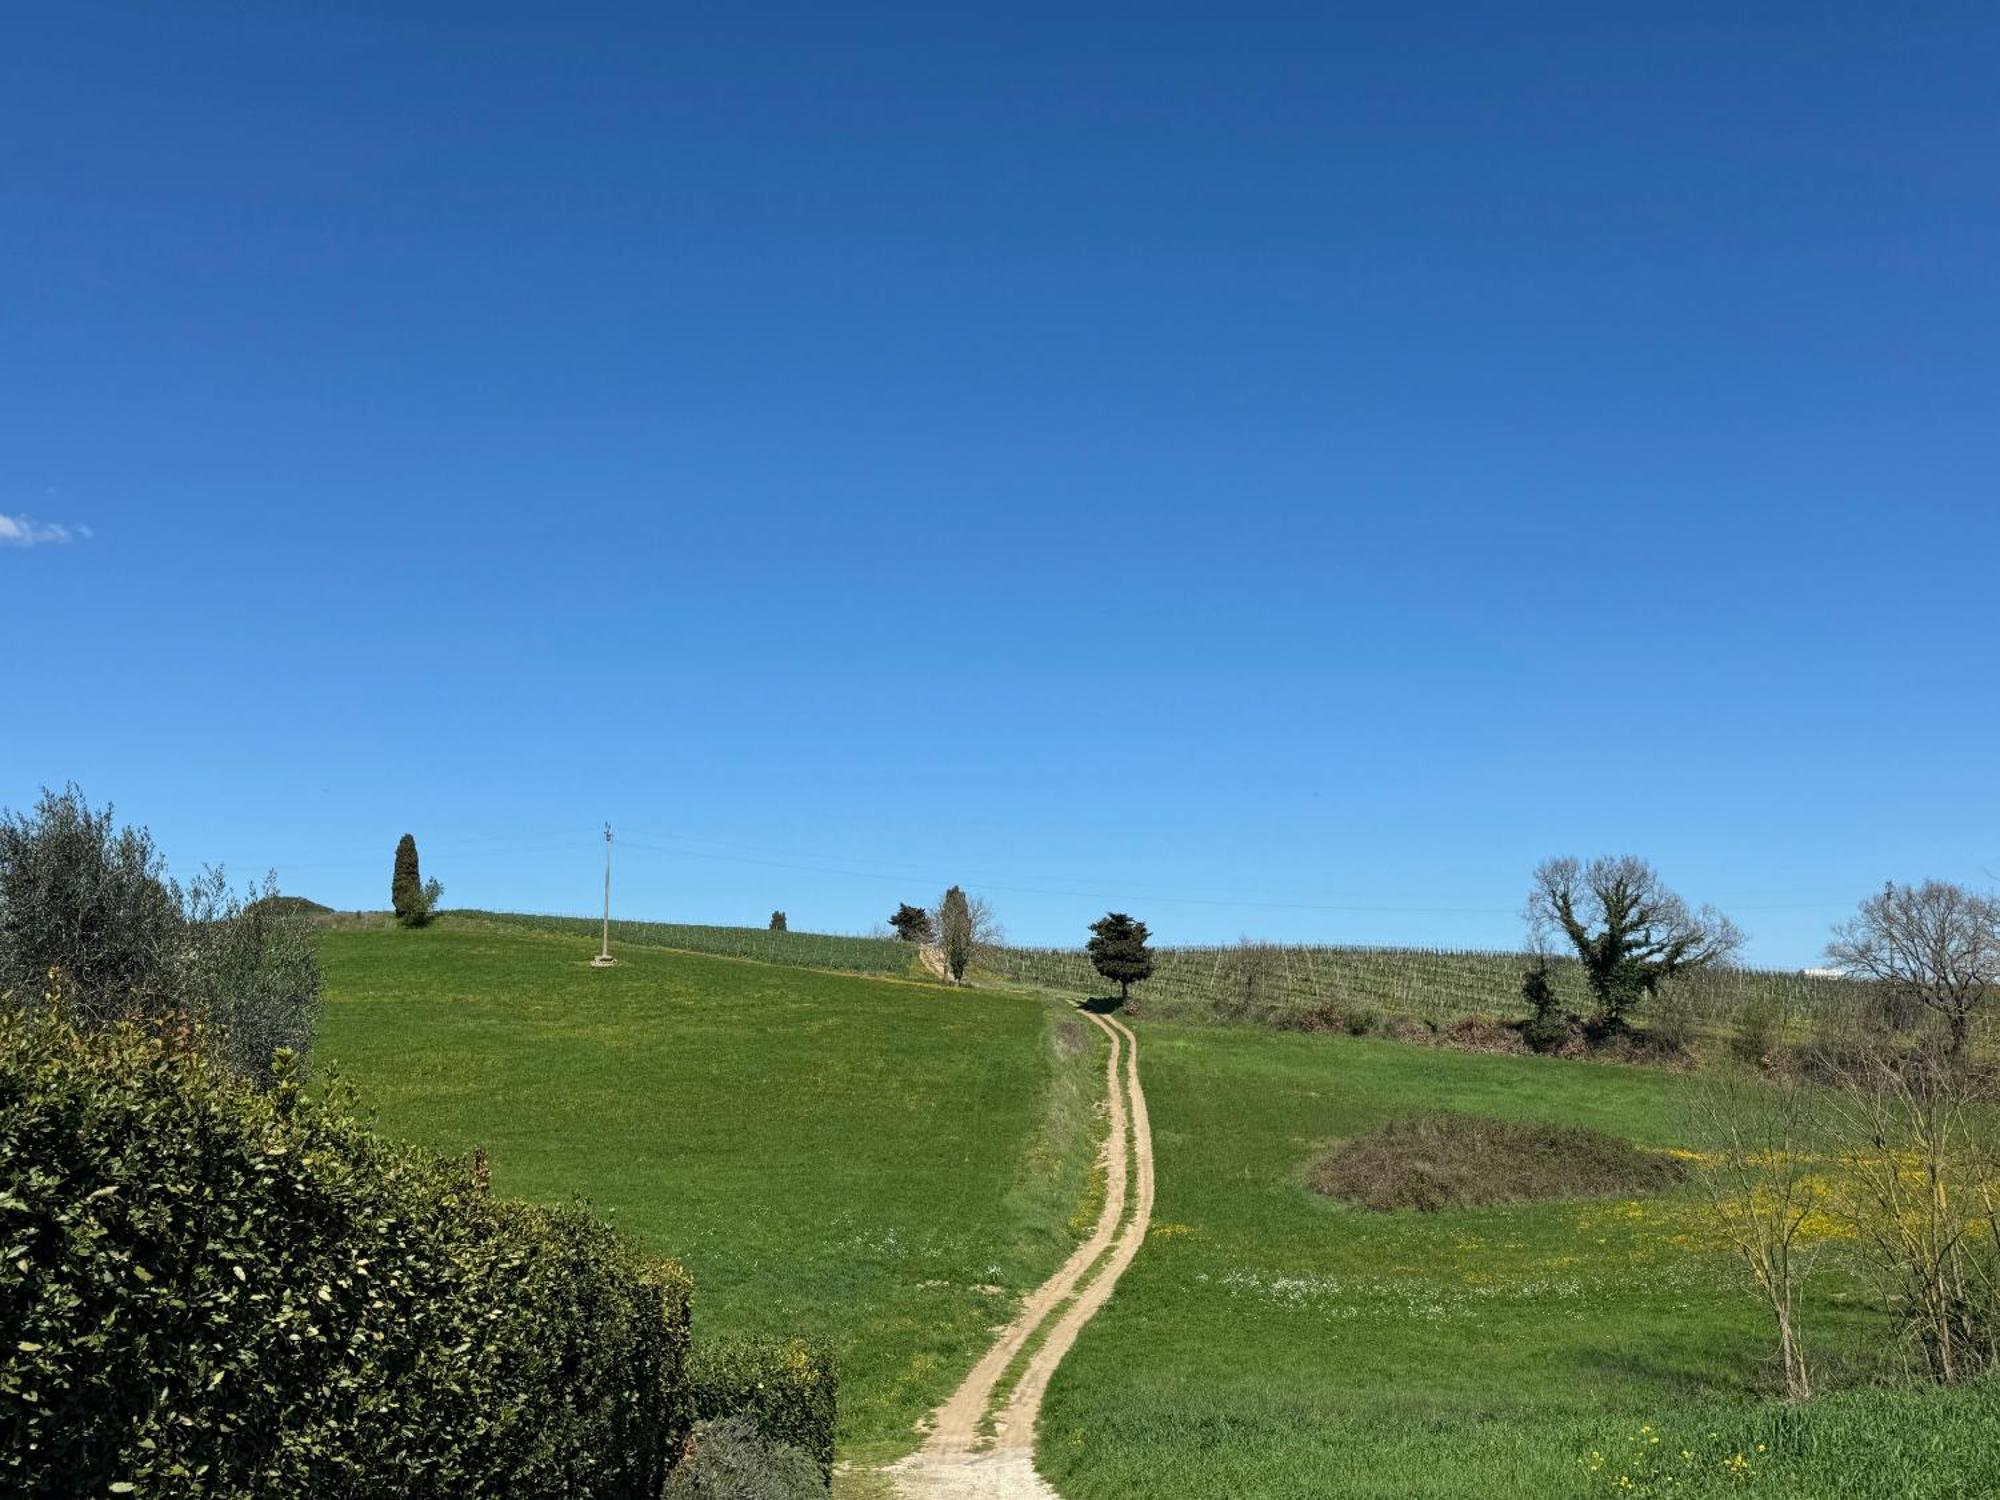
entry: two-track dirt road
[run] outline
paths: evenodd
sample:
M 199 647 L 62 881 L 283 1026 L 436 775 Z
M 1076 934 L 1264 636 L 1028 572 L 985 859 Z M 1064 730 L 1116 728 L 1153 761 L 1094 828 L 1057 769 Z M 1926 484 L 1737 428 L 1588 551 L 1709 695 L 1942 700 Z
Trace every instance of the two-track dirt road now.
M 1107 1074 L 1109 1129 L 1105 1152 L 1105 1203 L 1093 1231 L 1057 1272 L 1028 1297 L 1016 1316 L 954 1394 L 934 1414 L 925 1446 L 890 1471 L 904 1500 L 1060 1500 L 1034 1469 L 1032 1457 L 1037 1417 L 1050 1378 L 1088 1320 L 1108 1300 L 1118 1278 L 1135 1257 L 1147 1234 L 1154 1197 L 1153 1156 L 1145 1100 L 1139 1079 L 1137 1038 L 1117 1019 L 1085 1011 L 1110 1040 Z M 1010 1389 L 1002 1384 L 1026 1352 L 1026 1361 Z

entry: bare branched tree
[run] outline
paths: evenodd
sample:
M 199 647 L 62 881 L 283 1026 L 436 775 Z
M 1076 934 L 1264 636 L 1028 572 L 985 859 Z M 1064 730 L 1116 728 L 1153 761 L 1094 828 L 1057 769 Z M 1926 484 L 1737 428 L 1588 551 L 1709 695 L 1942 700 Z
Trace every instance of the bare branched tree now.
M 1676 976 L 1727 961 L 1741 945 L 1741 935 L 1729 920 L 1709 906 L 1694 910 L 1666 886 L 1650 865 L 1633 856 L 1596 858 L 1586 865 L 1573 858 L 1551 859 L 1537 868 L 1527 910 L 1531 938 L 1538 948 L 1552 929 L 1576 951 L 1597 1008 L 1597 1024 L 1622 1028 L 1634 1006 L 1657 995 L 1662 985 Z
M 1935 1014 L 1947 1029 L 1951 1055 L 1962 1056 L 1977 1013 L 2000 994 L 2000 898 L 1979 894 L 1953 884 L 1929 880 L 1920 886 L 1885 885 L 1883 891 L 1863 902 L 1855 918 L 1837 927 L 1827 950 L 1829 960 L 1855 978 L 1873 981 L 1893 1004 L 1914 1005 Z
M 1687 1096 L 1692 1138 L 1714 1143 L 1714 1160 L 1705 1162 L 1696 1179 L 1707 1195 L 1708 1218 L 1774 1317 L 1785 1398 L 1796 1402 L 1810 1398 L 1811 1384 L 1797 1312 L 1801 1290 L 1814 1269 L 1822 1242 L 1809 1233 L 1809 1221 L 1821 1210 L 1825 1192 L 1814 1166 L 1824 1102 L 1822 1092 L 1789 1072 L 1764 1079 L 1745 1069 L 1706 1070 L 1690 1079 Z
M 1878 1046 L 1852 1058 L 1829 1059 L 1824 1067 L 1834 1081 L 1828 1120 L 1848 1199 L 1841 1209 L 1882 1283 L 1885 1302 L 1898 1313 L 1922 1350 L 1925 1372 L 1940 1384 L 1963 1380 L 1993 1367 L 2000 1355 L 2000 1166 L 1996 1159 L 1992 1098 L 1980 1072 L 1935 1049 L 1899 1054 Z

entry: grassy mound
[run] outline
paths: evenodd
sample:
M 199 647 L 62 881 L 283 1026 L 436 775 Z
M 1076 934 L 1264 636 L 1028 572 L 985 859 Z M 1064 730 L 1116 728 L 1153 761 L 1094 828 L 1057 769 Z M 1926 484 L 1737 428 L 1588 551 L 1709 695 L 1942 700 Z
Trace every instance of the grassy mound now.
M 250 904 L 250 909 L 270 912 L 276 914 L 298 914 L 313 917 L 333 915 L 334 908 L 307 898 L 280 893 L 264 897 Z
M 1580 1126 L 1439 1112 L 1393 1120 L 1342 1145 L 1315 1165 L 1310 1178 L 1315 1191 L 1381 1212 L 1412 1209 L 1431 1213 L 1445 1208 L 1642 1193 L 1667 1188 L 1683 1178 L 1686 1170 L 1678 1160 L 1644 1151 L 1623 1140 Z

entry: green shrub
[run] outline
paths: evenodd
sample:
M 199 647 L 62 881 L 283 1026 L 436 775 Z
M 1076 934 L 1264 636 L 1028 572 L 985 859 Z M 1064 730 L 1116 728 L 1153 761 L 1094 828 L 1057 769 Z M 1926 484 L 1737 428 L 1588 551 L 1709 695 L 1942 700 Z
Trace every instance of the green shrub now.
M 1350 1036 L 1360 1037 L 1375 1034 L 1383 1028 L 1383 1014 L 1373 1006 L 1361 1005 L 1348 1007 L 1343 1016 L 1343 1027 Z
M 589 1216 L 491 1200 L 471 1166 L 382 1141 L 350 1120 L 341 1101 L 302 1094 L 290 1059 L 281 1056 L 274 1087 L 262 1093 L 195 1049 L 171 1047 L 133 1025 L 87 1034 L 45 1014 L 0 1010 L 0 1491 L 19 1496 L 360 1497 L 656 1497 L 692 1421 L 685 1372 L 690 1282 L 677 1266 L 644 1261 Z
M 687 1361 L 695 1417 L 705 1422 L 738 1415 L 749 1419 L 766 1438 L 802 1450 L 818 1464 L 823 1476 L 831 1476 L 836 1416 L 836 1379 L 830 1350 L 821 1344 L 801 1339 L 755 1338 L 714 1343 L 698 1342 Z
M 1531 1051 L 1544 1054 L 1553 1053 L 1560 1050 L 1570 1041 L 1573 1030 L 1570 1018 L 1559 1010 L 1540 1010 L 1521 1024 L 1521 1036 Z
M 1434 1112 L 1392 1121 L 1343 1145 L 1313 1166 L 1310 1180 L 1316 1191 L 1379 1211 L 1414 1209 L 1424 1211 L 1542 1199 L 1560 1199 L 1663 1190 L 1685 1179 L 1686 1169 L 1677 1159 L 1640 1150 L 1629 1142 L 1578 1126 Z
M 1646 1050 L 1670 1058 L 1684 1056 L 1691 1052 L 1697 1033 L 1697 1020 L 1686 994 L 1677 987 L 1660 991 L 1654 1002 L 1654 1014 L 1645 1029 Z
M 1752 1065 L 1760 1064 L 1773 1055 L 1779 1046 L 1783 1019 L 1782 1009 L 1769 997 L 1757 997 L 1746 1004 L 1735 1016 L 1729 1043 L 1732 1054 L 1739 1060 Z
M 697 1427 L 687 1459 L 675 1470 L 666 1486 L 664 1500 L 824 1500 L 828 1484 L 819 1465 L 801 1449 L 767 1438 L 749 1417 L 733 1416 Z

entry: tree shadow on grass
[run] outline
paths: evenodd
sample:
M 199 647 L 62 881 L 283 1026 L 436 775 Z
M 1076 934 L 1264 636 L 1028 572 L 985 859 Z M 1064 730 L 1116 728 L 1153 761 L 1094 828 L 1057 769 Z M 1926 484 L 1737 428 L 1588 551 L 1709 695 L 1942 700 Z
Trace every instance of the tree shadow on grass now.
M 1102 1015 L 1112 1014 L 1122 1009 L 1126 1002 L 1114 996 L 1088 998 L 1079 1002 L 1079 1008 L 1087 1012 Z
M 1621 1384 L 1628 1383 L 1664 1389 L 1680 1400 L 1711 1398 L 1718 1396 L 1751 1396 L 1766 1393 L 1757 1380 L 1758 1370 L 1754 1363 L 1740 1369 L 1718 1370 L 1699 1357 L 1623 1345 L 1582 1350 L 1579 1362 L 1605 1380 Z

